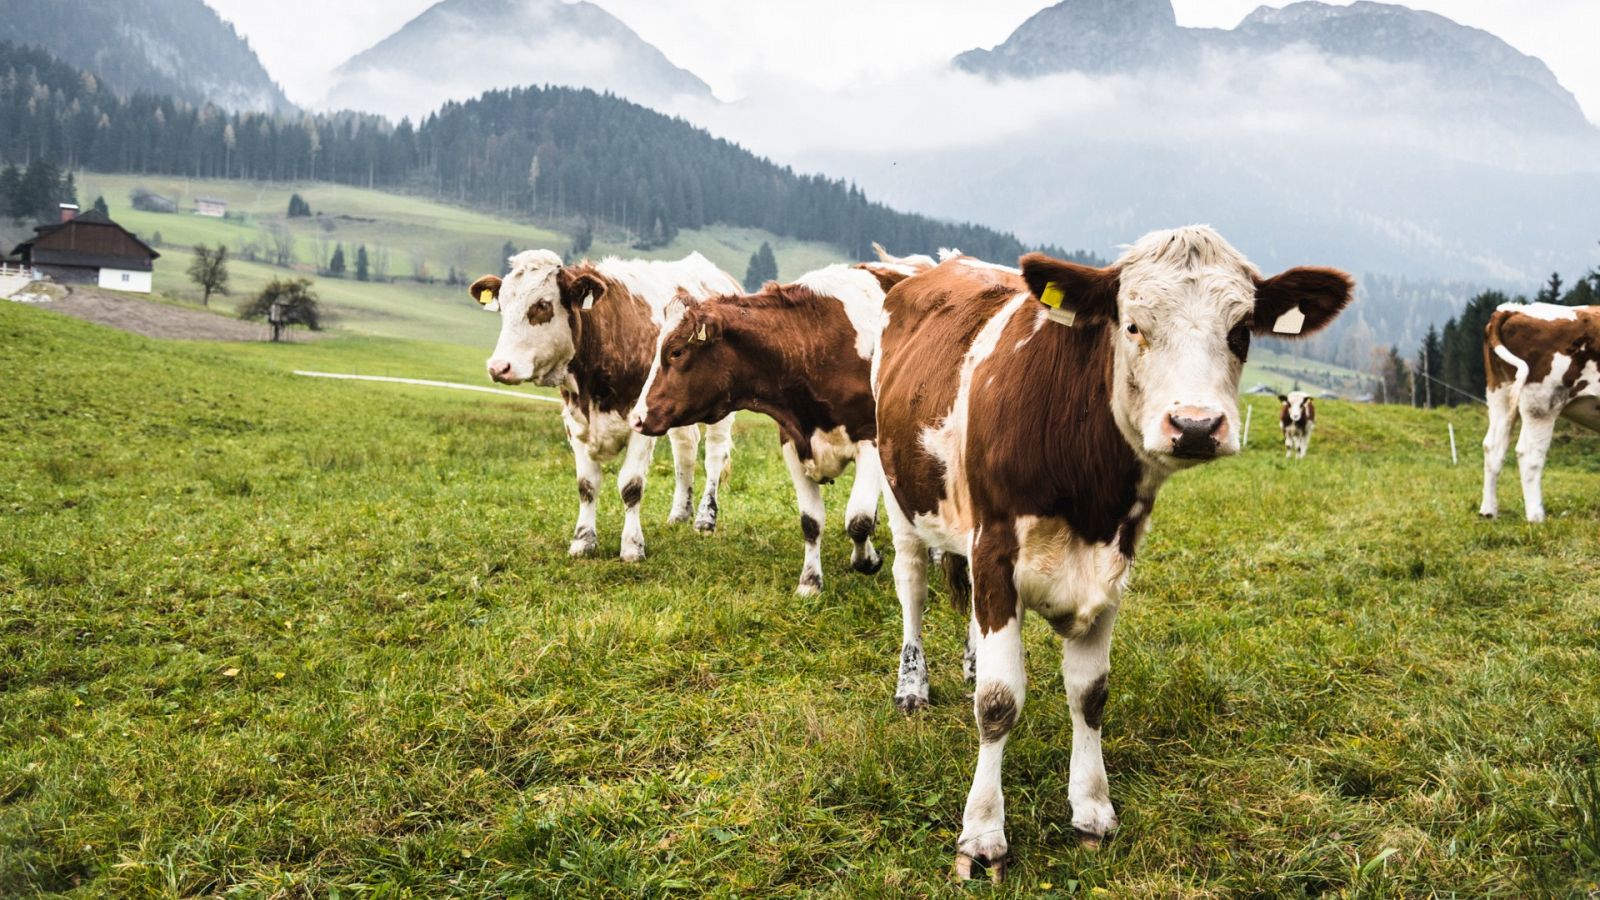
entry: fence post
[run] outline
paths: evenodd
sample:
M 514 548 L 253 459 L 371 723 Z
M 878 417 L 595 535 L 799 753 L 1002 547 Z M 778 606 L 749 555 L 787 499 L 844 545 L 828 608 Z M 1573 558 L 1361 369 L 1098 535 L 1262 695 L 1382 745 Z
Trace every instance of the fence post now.
M 1251 423 L 1253 415 L 1253 404 L 1247 405 L 1247 414 L 1242 436 L 1241 441 L 1241 448 L 1248 447 Z
M 1459 464 L 1457 450 L 1457 446 L 1453 423 L 1447 423 L 1449 434 L 1452 464 L 1454 466 Z

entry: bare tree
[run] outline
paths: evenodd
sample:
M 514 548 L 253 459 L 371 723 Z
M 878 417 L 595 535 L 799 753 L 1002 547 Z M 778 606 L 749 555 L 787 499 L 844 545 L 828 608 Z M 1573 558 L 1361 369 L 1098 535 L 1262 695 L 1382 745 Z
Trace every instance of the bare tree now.
M 209 307 L 209 300 L 213 293 L 227 295 L 229 275 L 227 267 L 227 245 L 219 244 L 214 251 L 202 243 L 194 246 L 194 257 L 188 270 L 188 275 L 203 291 L 203 306 Z
M 314 262 L 316 271 L 320 274 L 325 273 L 329 258 L 329 250 L 331 242 L 326 233 L 319 233 L 313 239 L 315 250 L 315 258 Z
M 372 257 L 371 280 L 375 282 L 384 282 L 388 280 L 390 269 L 390 250 L 384 245 L 375 245 L 372 249 Z
M 269 245 L 272 249 L 273 259 L 276 265 L 286 268 L 292 266 L 296 259 L 294 235 L 282 223 L 275 223 L 265 228 Z
M 409 254 L 413 279 L 420 283 L 427 283 L 431 281 L 431 276 L 426 255 L 426 251 L 420 248 L 413 248 Z

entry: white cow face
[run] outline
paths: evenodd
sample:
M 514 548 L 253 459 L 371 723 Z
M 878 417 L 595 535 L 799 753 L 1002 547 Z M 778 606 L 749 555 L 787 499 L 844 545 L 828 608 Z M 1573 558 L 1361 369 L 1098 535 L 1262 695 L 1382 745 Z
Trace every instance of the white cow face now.
M 1073 328 L 1109 330 L 1112 349 L 1112 402 L 1114 418 L 1130 445 L 1151 463 L 1172 469 L 1239 452 L 1237 388 L 1253 334 L 1307 335 L 1327 325 L 1350 300 L 1352 282 L 1344 273 L 1328 269 L 1294 269 L 1264 281 L 1246 259 L 1209 228 L 1193 227 L 1147 235 L 1112 267 L 1097 269 L 1066 263 L 1037 254 L 1023 258 L 1023 273 L 1034 295 L 1047 305 L 1074 315 Z
M 1289 422 L 1296 425 L 1304 424 L 1308 417 L 1308 411 L 1311 400 L 1308 394 L 1301 392 L 1293 392 L 1287 395 L 1280 395 L 1279 399 L 1283 406 L 1283 410 Z
M 551 387 L 563 386 L 568 380 L 568 368 L 577 350 L 577 335 L 573 332 L 575 319 L 588 298 L 603 294 L 606 286 L 591 270 L 563 268 L 559 257 L 551 251 L 533 249 L 510 259 L 510 273 L 502 280 L 491 275 L 476 281 L 470 290 L 477 302 L 501 315 L 501 331 L 497 345 L 487 365 L 489 377 L 503 384 L 535 383 Z

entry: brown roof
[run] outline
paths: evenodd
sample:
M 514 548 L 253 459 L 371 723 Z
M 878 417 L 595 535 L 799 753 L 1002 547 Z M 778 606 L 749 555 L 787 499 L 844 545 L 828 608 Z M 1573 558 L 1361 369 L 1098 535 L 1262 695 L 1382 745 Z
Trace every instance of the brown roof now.
M 90 211 L 64 223 L 37 227 L 33 238 L 20 244 L 12 251 L 12 255 L 32 264 L 127 269 L 148 271 L 160 254 L 100 211 Z

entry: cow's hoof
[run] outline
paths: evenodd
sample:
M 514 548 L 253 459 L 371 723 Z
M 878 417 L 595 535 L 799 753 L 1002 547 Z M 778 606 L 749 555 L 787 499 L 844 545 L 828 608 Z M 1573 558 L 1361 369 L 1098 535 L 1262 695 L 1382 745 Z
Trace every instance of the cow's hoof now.
M 702 517 L 695 520 L 694 526 L 695 530 L 703 534 L 708 534 L 713 533 L 716 529 L 717 523 L 715 517 Z
M 822 588 L 820 581 L 803 581 L 796 587 L 796 595 L 802 597 L 814 597 L 820 595 Z
M 634 563 L 642 562 L 645 558 L 645 548 L 642 544 L 625 544 L 622 548 L 620 554 L 620 558 L 623 562 Z
M 906 693 L 895 695 L 894 702 L 897 708 L 903 713 L 909 715 L 914 714 L 928 705 L 928 698 L 926 693 Z
M 1096 849 L 1115 832 L 1118 826 L 1118 820 L 1112 804 L 1106 801 L 1081 801 L 1072 803 L 1073 811 L 1072 825 L 1077 834 L 1081 846 L 1091 850 Z
M 1533 524 L 1545 523 L 1546 517 L 1542 511 L 1537 513 L 1529 514 L 1525 517 L 1527 522 Z
M 877 554 L 867 556 L 853 557 L 851 565 L 856 572 L 866 575 L 875 575 L 881 570 L 883 563 L 882 555 Z
M 1493 520 L 1497 518 L 1497 512 L 1481 511 L 1479 513 L 1480 518 L 1487 520 Z
M 674 525 L 683 524 L 689 522 L 691 518 L 691 511 L 687 509 L 683 509 L 672 513 L 667 521 L 669 525 Z
M 1008 860 L 1003 856 L 994 859 L 976 858 L 965 853 L 958 852 L 954 869 L 956 880 L 966 881 L 982 878 L 985 872 L 993 883 L 998 884 L 1004 881 Z
M 582 558 L 592 556 L 596 549 L 596 543 L 590 540 L 580 540 L 573 540 L 568 549 L 569 556 L 576 558 Z

